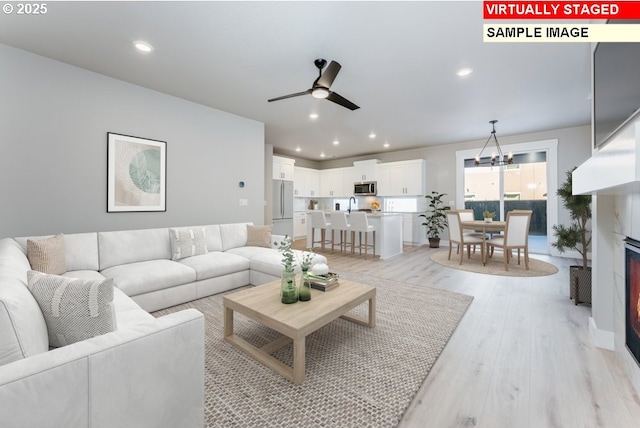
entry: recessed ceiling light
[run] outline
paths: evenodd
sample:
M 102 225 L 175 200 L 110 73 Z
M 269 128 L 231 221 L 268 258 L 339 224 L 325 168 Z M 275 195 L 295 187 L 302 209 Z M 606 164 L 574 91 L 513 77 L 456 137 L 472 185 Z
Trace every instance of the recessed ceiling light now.
M 301 148 L 300 147 L 296 147 L 295 151 L 298 152 L 302 151 L 301 150 Z
M 324 158 L 325 157 L 325 153 L 323 152 L 321 152 L 320 155 L 321 158 Z
M 147 42 L 141 41 L 136 41 L 132 44 L 140 51 L 146 53 L 153 51 L 153 47 L 149 44 Z
M 376 138 L 376 134 L 373 132 L 372 131 L 369 135 L 369 138 L 373 139 Z
M 383 148 L 387 148 L 391 145 L 387 142 L 385 142 L 383 146 L 385 147 Z
M 456 73 L 458 76 L 463 77 L 470 75 L 473 71 L 473 69 L 471 68 L 466 67 L 458 70 Z
M 316 113 L 311 113 L 309 116 L 309 118 L 313 119 L 317 119 L 318 118 L 318 114 Z
M 337 139 L 333 141 L 333 145 L 337 145 L 336 146 L 340 144 L 340 143 Z

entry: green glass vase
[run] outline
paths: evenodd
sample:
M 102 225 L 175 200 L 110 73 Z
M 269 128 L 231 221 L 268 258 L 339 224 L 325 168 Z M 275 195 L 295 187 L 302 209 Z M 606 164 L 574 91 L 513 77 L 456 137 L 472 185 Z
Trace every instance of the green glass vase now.
M 300 301 L 307 301 L 311 300 L 311 285 L 307 269 L 303 269 L 298 290 L 298 297 Z
M 285 304 L 289 304 L 294 303 L 298 301 L 298 290 L 296 286 L 295 279 L 295 272 L 293 271 L 284 270 L 282 273 L 281 282 L 281 302 Z

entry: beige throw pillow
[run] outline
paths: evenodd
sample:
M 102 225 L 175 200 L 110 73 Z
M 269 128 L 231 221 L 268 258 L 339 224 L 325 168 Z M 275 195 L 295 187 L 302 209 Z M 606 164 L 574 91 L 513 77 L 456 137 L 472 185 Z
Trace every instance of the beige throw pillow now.
M 33 270 L 50 274 L 60 275 L 66 273 L 66 265 L 64 239 L 62 233 L 50 238 L 39 240 L 27 239 L 27 257 Z
M 114 286 L 112 278 L 101 280 L 90 280 L 73 278 L 62 276 L 45 274 L 31 270 L 27 272 L 28 287 L 38 304 L 44 316 L 49 338 L 49 346 L 54 347 L 59 347 L 111 332 L 116 330 L 116 321 L 113 303 Z
M 247 225 L 247 241 L 246 245 L 249 246 L 265 247 L 272 248 L 271 237 L 272 226 L 259 226 Z

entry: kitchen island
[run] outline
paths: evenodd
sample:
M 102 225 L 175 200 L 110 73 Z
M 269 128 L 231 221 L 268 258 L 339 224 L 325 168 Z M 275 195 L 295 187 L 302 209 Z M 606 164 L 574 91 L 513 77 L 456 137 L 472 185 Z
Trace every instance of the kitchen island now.
M 369 224 L 375 227 L 376 233 L 375 243 L 376 249 L 376 256 L 380 256 L 381 259 L 386 259 L 403 253 L 403 217 L 401 213 L 372 212 L 366 214 Z M 320 230 L 315 230 L 316 236 L 314 240 L 311 231 L 311 215 L 307 212 L 307 248 L 312 248 L 312 240 L 320 241 Z M 334 240 L 336 249 L 339 250 L 340 234 L 336 231 Z M 356 232 L 355 237 L 356 253 L 360 253 L 357 247 L 359 243 L 359 234 Z M 327 222 L 331 223 L 331 211 L 325 211 Z M 331 237 L 331 231 L 329 228 L 326 233 L 326 239 L 330 241 Z M 325 244 L 325 248 L 331 249 L 331 244 Z M 349 214 L 347 214 L 347 220 L 349 223 Z M 351 239 L 350 232 L 347 239 Z M 371 234 L 368 239 L 371 241 Z

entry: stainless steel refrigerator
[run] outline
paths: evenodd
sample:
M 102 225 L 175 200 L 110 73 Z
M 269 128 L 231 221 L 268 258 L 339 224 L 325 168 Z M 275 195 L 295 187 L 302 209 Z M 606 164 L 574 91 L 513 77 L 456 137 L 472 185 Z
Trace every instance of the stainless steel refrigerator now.
M 293 181 L 273 180 L 273 199 L 272 212 L 273 224 L 272 233 L 279 235 L 288 235 L 289 237 L 293 237 Z

